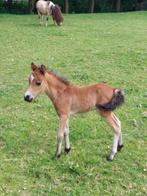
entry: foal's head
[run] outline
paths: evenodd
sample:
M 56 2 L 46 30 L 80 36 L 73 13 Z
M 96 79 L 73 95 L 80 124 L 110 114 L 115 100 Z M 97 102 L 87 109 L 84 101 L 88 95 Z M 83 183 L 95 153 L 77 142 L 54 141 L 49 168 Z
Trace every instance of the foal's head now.
M 31 65 L 32 72 L 29 78 L 29 87 L 24 96 L 25 101 L 26 101 L 30 102 L 42 92 L 44 92 L 46 87 L 46 81 L 44 76 L 45 76 L 46 69 L 44 65 L 42 65 L 39 67 L 37 67 L 33 62 Z

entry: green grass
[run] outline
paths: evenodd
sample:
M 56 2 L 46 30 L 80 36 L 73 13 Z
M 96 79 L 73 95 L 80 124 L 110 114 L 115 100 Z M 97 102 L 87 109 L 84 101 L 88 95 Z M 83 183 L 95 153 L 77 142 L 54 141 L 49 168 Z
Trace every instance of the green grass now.
M 147 81 L 147 12 L 138 12 L 134 13 L 66 15 L 63 27 L 55 27 L 50 19 L 48 28 L 39 26 L 37 16 L 25 15 L 0 15 L 0 195 L 23 195 L 27 196 L 42 195 L 67 195 L 71 196 L 80 195 L 80 196 L 111 195 L 121 196 L 128 195 L 147 195 Z M 122 122 L 122 130 L 125 148 L 118 154 L 113 162 L 106 162 L 106 156 L 110 151 L 113 135 L 111 130 L 103 120 L 94 112 L 84 114 L 71 118 L 70 123 L 70 138 L 72 146 L 72 150 L 68 157 L 63 155 L 59 161 L 52 160 L 56 146 L 56 135 L 58 127 L 58 118 L 50 100 L 44 94 L 37 98 L 36 101 L 30 104 L 24 102 L 23 97 L 24 93 L 28 86 L 28 77 L 30 73 L 30 65 L 31 61 L 37 64 L 44 64 L 50 69 L 58 71 L 61 75 L 65 76 L 73 83 L 82 85 L 104 81 L 115 87 L 120 87 L 125 90 L 126 98 L 125 104 L 115 112 Z

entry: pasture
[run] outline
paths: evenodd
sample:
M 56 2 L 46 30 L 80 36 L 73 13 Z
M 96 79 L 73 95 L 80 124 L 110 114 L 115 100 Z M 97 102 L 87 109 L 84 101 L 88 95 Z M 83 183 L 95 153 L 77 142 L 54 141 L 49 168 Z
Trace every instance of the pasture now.
M 0 17 L 0 195 L 19 195 L 23 196 L 44 195 L 79 195 L 83 196 L 100 195 L 118 195 L 122 196 L 127 195 L 147 195 L 147 80 L 147 12 L 136 12 L 134 13 L 65 15 L 65 21 L 62 27 L 55 27 L 50 17 L 48 27 L 40 26 L 36 15 L 17 15 L 1 14 Z M 116 156 L 113 162 L 107 162 L 106 157 L 111 148 L 113 134 L 111 129 L 95 111 L 88 113 L 78 115 L 70 119 L 70 131 L 71 151 L 69 155 L 62 155 L 59 160 L 52 160 L 55 151 L 56 143 L 56 137 L 58 126 L 58 118 L 51 102 L 46 95 L 42 95 L 31 104 L 24 102 L 24 93 L 28 86 L 28 78 L 31 70 L 30 67 L 31 62 L 38 64 L 45 64 L 48 68 L 58 72 L 74 84 L 85 85 L 90 83 L 105 82 L 116 87 L 120 87 L 125 90 L 125 94 L 126 100 L 124 105 L 115 112 L 122 122 L 122 132 L 125 147 Z

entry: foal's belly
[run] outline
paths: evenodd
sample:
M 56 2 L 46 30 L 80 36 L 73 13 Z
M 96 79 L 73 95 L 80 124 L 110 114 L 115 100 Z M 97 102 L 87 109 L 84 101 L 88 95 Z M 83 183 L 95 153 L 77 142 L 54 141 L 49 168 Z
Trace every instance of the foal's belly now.
M 75 106 L 71 108 L 70 114 L 73 115 L 77 113 L 83 113 L 91 111 L 95 109 L 95 105 L 93 104 L 89 105 L 81 105 L 78 107 Z

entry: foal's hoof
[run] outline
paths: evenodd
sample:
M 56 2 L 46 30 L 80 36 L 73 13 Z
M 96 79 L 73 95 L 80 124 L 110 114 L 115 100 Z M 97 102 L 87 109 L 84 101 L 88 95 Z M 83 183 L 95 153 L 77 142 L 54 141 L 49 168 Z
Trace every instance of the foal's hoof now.
M 113 159 L 110 155 L 106 157 L 107 161 L 113 161 Z
M 118 143 L 117 150 L 118 151 L 119 151 L 125 146 L 123 144 L 119 145 Z
M 112 152 L 111 153 L 108 157 L 107 155 L 107 160 L 109 161 L 113 161 L 115 154 L 116 153 Z
M 53 158 L 53 160 L 58 160 L 60 158 L 61 154 L 57 155 L 56 154 Z
M 65 148 L 64 150 L 67 155 L 70 151 L 72 149 L 70 148 Z

